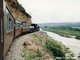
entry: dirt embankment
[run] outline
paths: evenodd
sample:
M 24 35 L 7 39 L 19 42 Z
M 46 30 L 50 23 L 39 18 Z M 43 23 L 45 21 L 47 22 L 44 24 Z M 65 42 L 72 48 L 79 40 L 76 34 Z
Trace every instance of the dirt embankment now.
M 26 22 L 27 24 L 31 24 L 32 23 L 31 18 L 31 16 L 27 13 L 22 5 L 16 0 L 6 0 L 6 3 L 11 13 L 15 19 L 16 20 L 22 22 Z
M 27 34 L 23 36 L 16 39 L 15 40 L 12 45 L 7 55 L 7 60 L 55 60 L 55 56 L 56 56 L 60 55 L 55 53 L 58 53 L 54 51 L 63 52 L 65 52 L 65 46 L 61 43 L 54 40 L 49 37 L 46 33 L 39 31 L 40 32 L 30 33 L 32 34 Z M 49 47 L 50 47 L 54 50 L 51 51 Z M 52 43 L 52 45 L 48 45 L 51 43 Z M 60 54 L 62 54 L 61 52 Z

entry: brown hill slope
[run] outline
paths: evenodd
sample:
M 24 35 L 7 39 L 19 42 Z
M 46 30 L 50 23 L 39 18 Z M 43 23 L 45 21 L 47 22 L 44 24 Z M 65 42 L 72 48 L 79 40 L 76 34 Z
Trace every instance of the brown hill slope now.
M 64 58 L 64 54 L 65 54 L 67 49 L 66 48 L 62 43 L 55 40 L 49 37 L 45 32 L 39 31 L 39 32 L 28 34 L 16 39 L 13 43 L 13 45 L 11 47 L 9 52 L 7 56 L 7 60 L 11 60 L 9 59 L 14 60 L 56 60 L 54 59 L 58 56 L 63 56 Z
M 15 19 L 22 22 L 22 21 L 30 24 L 32 23 L 31 18 L 30 20 L 31 17 L 25 10 L 18 2 L 17 0 L 6 0 L 6 2 L 12 14 Z

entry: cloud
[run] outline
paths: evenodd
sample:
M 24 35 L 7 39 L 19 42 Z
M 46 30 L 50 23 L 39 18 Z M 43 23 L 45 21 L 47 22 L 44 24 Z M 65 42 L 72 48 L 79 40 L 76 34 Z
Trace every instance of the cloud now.
M 33 22 L 38 23 L 54 22 L 73 22 L 80 21 L 80 0 L 19 0 L 20 4 L 21 3 L 28 13 L 32 15 L 32 18 Z

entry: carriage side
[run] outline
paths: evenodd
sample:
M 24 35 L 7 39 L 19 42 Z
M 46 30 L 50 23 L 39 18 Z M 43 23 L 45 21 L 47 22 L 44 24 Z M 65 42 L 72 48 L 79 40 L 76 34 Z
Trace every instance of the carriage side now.
M 4 40 L 3 31 L 4 33 L 3 28 L 3 0 L 0 0 L 0 60 L 3 60 L 3 50 L 4 44 Z
M 4 5 L 4 52 L 3 50 L 4 57 L 5 57 L 8 50 L 11 44 L 14 37 L 14 20 L 8 9 L 6 5 Z

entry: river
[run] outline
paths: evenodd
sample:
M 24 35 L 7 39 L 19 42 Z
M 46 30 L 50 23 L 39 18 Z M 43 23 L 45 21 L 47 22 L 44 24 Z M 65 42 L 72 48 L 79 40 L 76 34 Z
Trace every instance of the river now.
M 62 42 L 66 47 L 70 48 L 70 49 L 75 55 L 76 60 L 80 60 L 78 57 L 80 54 L 80 40 L 77 39 L 64 37 L 52 32 L 45 31 L 48 35 L 49 36 L 58 41 Z

